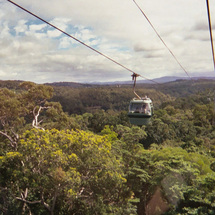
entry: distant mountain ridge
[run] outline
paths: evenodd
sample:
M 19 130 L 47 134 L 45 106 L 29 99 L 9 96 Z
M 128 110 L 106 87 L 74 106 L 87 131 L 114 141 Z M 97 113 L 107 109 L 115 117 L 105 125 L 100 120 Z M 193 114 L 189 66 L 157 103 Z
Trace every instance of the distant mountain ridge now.
M 88 87 L 107 85 L 132 85 L 133 83 L 133 81 L 131 80 L 129 81 L 124 81 L 104 82 L 87 82 L 83 83 L 75 82 L 56 82 L 45 83 L 43 84 L 53 86 L 60 87 L 71 87 L 75 88 Z M 186 80 L 191 80 L 189 79 L 191 78 L 187 77 L 169 76 L 166 76 L 162 77 L 153 79 L 152 78 L 153 82 L 148 80 L 139 79 L 137 80 L 137 84 L 155 84 L 154 82 L 161 84 L 166 84 L 164 83 Z M 19 80 L 0 80 L 0 87 L 3 88 L 5 87 L 10 89 L 16 87 L 21 83 L 25 81 Z M 215 80 L 215 77 L 212 77 L 203 76 L 199 77 L 192 77 L 193 80 Z
M 45 83 L 46 85 L 57 86 L 72 87 L 76 88 L 81 87 L 91 87 L 95 85 L 128 85 L 133 84 L 133 81 L 131 80 L 129 81 L 123 81 L 105 82 L 87 82 L 83 83 L 73 82 L 61 82 Z M 152 79 L 152 81 L 140 79 L 137 83 L 142 84 L 155 84 L 155 82 L 160 84 L 165 83 L 177 81 L 182 80 L 190 80 L 190 78 L 188 77 L 169 76 L 168 76 L 163 76 L 163 77 Z M 207 77 L 201 76 L 203 77 L 190 77 L 194 80 L 199 80 L 203 79 L 210 80 L 215 80 L 215 77 Z
M 163 77 L 152 79 L 152 81 L 146 80 L 138 80 L 138 83 L 147 84 L 155 84 L 154 82 L 158 83 L 162 84 L 160 83 L 164 83 L 171 82 L 181 80 L 190 80 L 190 78 L 188 77 L 169 76 L 165 76 Z M 92 82 L 89 84 L 96 85 L 110 85 L 131 84 L 134 82 L 132 81 L 118 81 L 114 82 Z M 196 80 L 206 79 L 211 80 L 215 80 L 215 77 L 207 77 L 201 76 L 203 77 L 191 77 L 191 79 Z
M 45 83 L 45 85 L 57 86 L 70 87 L 76 88 L 81 87 L 91 87 L 92 85 L 93 84 L 84 83 L 70 82 L 55 82 L 51 83 Z

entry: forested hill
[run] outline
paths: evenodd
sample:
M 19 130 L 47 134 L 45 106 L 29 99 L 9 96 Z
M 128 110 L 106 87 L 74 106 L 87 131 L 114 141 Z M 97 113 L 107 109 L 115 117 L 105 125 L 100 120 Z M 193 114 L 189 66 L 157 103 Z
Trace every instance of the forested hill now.
M 46 84 L 54 88 L 54 95 L 51 99 L 51 101 L 60 102 L 62 106 L 64 111 L 70 114 L 82 114 L 86 112 L 91 112 L 97 109 L 109 110 L 110 109 L 118 111 L 127 110 L 129 102 L 134 96 L 133 91 L 133 85 L 117 85 L 104 85 L 82 84 L 71 82 L 58 82 Z M 201 95 L 202 100 L 213 99 L 215 88 L 215 80 L 201 79 L 203 80 L 178 80 L 162 84 L 137 84 L 136 91 L 141 97 L 146 95 L 152 99 L 156 109 L 163 103 L 172 101 L 178 98 L 190 98 L 191 101 L 197 97 Z M 0 81 L 0 88 L 18 89 L 21 81 Z
M 214 86 L 215 80 L 213 79 L 195 79 L 191 80 L 177 79 L 177 80 L 159 84 L 151 84 L 137 83 L 137 86 L 140 86 L 146 88 L 156 88 L 163 91 L 164 89 L 167 93 L 176 92 L 173 90 L 176 86 L 179 89 L 178 92 L 183 92 L 183 87 L 186 92 L 188 88 L 188 93 L 193 93 L 197 91 L 198 90 L 203 90 L 203 91 L 208 88 L 213 89 L 215 88 Z M 130 87 L 132 85 L 130 84 L 114 84 L 114 82 L 111 84 L 87 84 L 72 82 L 55 82 L 51 83 L 44 83 L 44 85 L 49 85 L 55 87 L 69 87 L 74 88 L 95 87 L 104 87 L 102 86 L 108 87 L 115 86 L 119 87 L 124 86 Z M 15 81 L 7 80 L 6 81 L 0 80 L 0 88 L 6 87 L 6 88 L 10 89 L 14 89 L 18 87 L 20 83 L 24 82 L 20 80 Z M 192 88 L 193 90 L 190 89 Z
M 94 85 L 88 86 L 83 85 L 83 87 L 75 88 L 71 87 L 57 86 L 59 87 L 54 86 L 55 93 L 52 99 L 53 101 L 57 101 L 61 103 L 64 110 L 70 114 L 75 113 L 79 113 L 89 112 L 95 109 L 102 109 L 106 110 L 111 109 L 119 111 L 127 110 L 129 102 L 134 96 L 133 89 L 133 85 L 109 85 L 101 86 Z M 178 98 L 186 97 L 187 99 L 189 96 L 191 101 L 201 94 L 202 98 L 207 99 L 209 98 L 213 100 L 213 98 L 215 87 L 215 80 L 199 80 L 193 81 L 189 80 L 180 80 L 176 81 L 163 84 L 137 84 L 136 91 L 141 97 L 146 95 L 152 99 L 156 109 L 162 104 L 162 103 L 172 101 Z
M 214 91 L 215 87 L 215 80 L 203 79 L 192 80 L 188 80 L 178 79 L 178 80 L 160 84 L 138 84 L 137 82 L 137 90 L 138 88 L 149 89 L 155 89 L 165 94 L 168 94 L 174 97 L 180 97 L 187 96 L 208 90 L 208 92 L 210 92 Z M 102 88 L 110 89 L 123 88 L 128 88 L 132 89 L 132 84 L 103 84 L 105 85 L 99 84 L 100 85 L 94 84 L 87 84 L 72 82 L 56 82 L 52 83 L 47 83 L 44 85 L 48 85 L 53 87 L 60 88 L 66 87 L 66 89 L 73 88 L 97 88 L 98 90 Z M 1 81 L 0 79 L 0 88 L 17 89 L 22 81 Z
M 175 97 L 179 97 L 190 96 L 193 94 L 205 93 L 209 95 L 212 94 L 215 90 L 215 80 L 201 79 L 197 79 L 199 80 L 178 80 L 173 82 L 169 82 L 164 84 L 159 85 L 157 88 L 158 89 L 162 92 L 166 94 L 168 94 Z
M 155 107 L 155 112 L 149 124 L 145 126 L 135 126 L 129 123 L 127 112 L 129 103 L 134 96 L 131 85 L 108 85 L 104 86 L 63 83 L 50 85 L 41 85 L 30 82 L 12 81 L 0 81 L 0 215 L 24 214 L 29 215 L 65 215 L 69 214 L 84 215 L 177 215 L 206 215 L 215 214 L 215 106 L 214 102 L 215 92 L 215 81 L 209 80 L 179 80 L 163 84 L 137 84 L 136 91 L 141 97 L 146 95 L 152 99 Z

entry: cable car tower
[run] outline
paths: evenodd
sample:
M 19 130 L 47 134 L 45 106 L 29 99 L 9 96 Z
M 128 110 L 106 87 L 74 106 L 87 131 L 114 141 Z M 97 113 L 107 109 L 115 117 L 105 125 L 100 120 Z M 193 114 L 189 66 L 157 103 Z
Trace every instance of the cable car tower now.
M 131 100 L 130 102 L 128 115 L 130 123 L 138 126 L 147 125 L 150 121 L 150 120 L 153 115 L 154 110 L 152 100 L 146 96 L 145 97 L 141 97 L 136 93 L 135 88 L 136 84 L 136 80 L 139 75 L 135 73 L 132 74 L 132 79 L 134 82 L 133 87 L 133 91 L 136 97 Z

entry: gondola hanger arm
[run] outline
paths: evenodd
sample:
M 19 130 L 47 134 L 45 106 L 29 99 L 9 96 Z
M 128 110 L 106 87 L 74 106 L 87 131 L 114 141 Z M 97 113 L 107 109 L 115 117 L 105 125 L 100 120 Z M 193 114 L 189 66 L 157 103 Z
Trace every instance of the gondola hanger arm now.
M 136 84 L 136 80 L 138 76 L 141 76 L 139 74 L 135 73 L 134 73 L 130 76 L 132 76 L 132 80 L 134 81 L 133 87 L 133 91 L 137 98 L 140 99 L 142 98 L 137 94 L 135 90 Z

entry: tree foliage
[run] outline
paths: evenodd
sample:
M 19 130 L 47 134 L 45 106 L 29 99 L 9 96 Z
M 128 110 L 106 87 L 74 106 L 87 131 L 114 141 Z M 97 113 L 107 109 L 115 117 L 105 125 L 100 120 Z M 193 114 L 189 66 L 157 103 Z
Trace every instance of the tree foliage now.
M 9 152 L 0 158 L 1 166 L 1 172 L 4 172 L 1 182 L 6 182 L 4 188 L 8 187 L 19 202 L 17 211 L 28 210 L 36 214 L 44 214 L 46 210 L 51 214 L 57 213 L 58 214 L 62 213 L 66 214 L 70 213 L 83 214 L 97 214 L 104 210 L 104 213 L 110 212 L 114 214 L 119 210 L 126 211 L 126 201 L 130 198 L 129 194 L 125 192 L 123 188 L 126 181 L 123 171 L 120 167 L 124 165 L 121 162 L 111 151 L 111 144 L 105 136 L 98 136 L 90 132 L 67 130 L 68 131 L 50 130 L 34 130 L 36 129 L 25 132 L 20 140 L 20 144 L 17 152 Z M 40 205 L 34 208 L 34 204 Z M 26 203 L 27 209 L 23 208 Z
M 186 81 L 178 81 L 160 86 L 154 90 L 151 85 L 147 85 L 147 90 L 139 85 L 137 89 L 143 94 L 150 93 L 155 100 L 155 113 L 149 125 L 140 127 L 134 126 L 129 123 L 126 110 L 129 101 L 133 96 L 129 92 L 128 86 L 118 87 L 114 86 L 60 87 L 54 87 L 26 82 L 21 83 L 17 82 L 0 83 L 5 88 L 0 88 L 0 214 L 81 214 L 92 215 L 97 214 L 157 215 L 161 214 L 182 215 L 215 214 L 215 208 L 215 137 L 213 93 L 206 87 L 211 84 L 206 81 L 195 83 L 195 87 L 190 87 L 190 83 Z
M 65 118 L 65 114 L 63 114 L 62 108 L 60 104 L 55 102 L 47 102 L 53 95 L 53 88 L 49 86 L 42 85 L 38 85 L 34 83 L 30 82 L 24 82 L 20 84 L 20 89 L 16 91 L 11 90 L 4 88 L 0 89 L 0 134 L 5 137 L 9 141 L 11 146 L 16 149 L 19 137 L 19 133 L 23 131 L 23 127 L 24 127 L 29 123 L 31 123 L 33 127 L 42 128 L 40 125 L 42 121 L 46 118 L 43 114 L 41 118 L 42 111 L 50 109 L 47 113 L 50 117 L 60 118 L 60 116 Z

